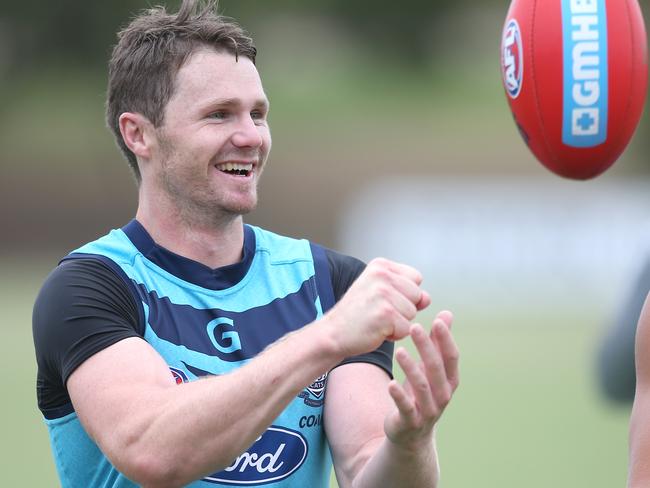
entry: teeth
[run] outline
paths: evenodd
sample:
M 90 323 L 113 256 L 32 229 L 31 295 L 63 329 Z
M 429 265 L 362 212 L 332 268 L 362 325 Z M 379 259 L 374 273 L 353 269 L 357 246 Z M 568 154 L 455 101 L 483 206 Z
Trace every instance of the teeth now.
M 228 162 L 226 163 L 222 163 L 217 165 L 218 169 L 222 171 L 242 171 L 249 172 L 252 170 L 253 164 L 251 163 L 234 163 Z

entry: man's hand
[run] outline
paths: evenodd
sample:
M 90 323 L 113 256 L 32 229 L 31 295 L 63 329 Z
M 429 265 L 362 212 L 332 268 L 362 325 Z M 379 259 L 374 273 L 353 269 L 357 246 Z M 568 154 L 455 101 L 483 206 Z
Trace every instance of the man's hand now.
M 419 360 L 412 359 L 401 347 L 396 354 L 397 360 L 405 374 L 405 382 L 400 385 L 374 365 L 359 363 L 345 364 L 333 370 L 329 375 L 324 416 L 325 429 L 330 443 L 338 482 L 342 488 L 389 487 L 430 488 L 438 486 L 439 471 L 434 439 L 434 427 L 458 385 L 458 351 L 450 331 L 452 316 L 451 312 L 440 312 L 434 320 L 431 333 L 427 334 L 420 325 L 412 325 L 408 330 L 417 349 Z
M 427 334 L 420 324 L 411 325 L 410 334 L 420 356 L 420 362 L 416 362 L 402 347 L 396 351 L 396 358 L 406 377 L 403 386 L 394 380 L 389 383 L 389 392 L 395 404 L 395 409 L 386 416 L 384 427 L 387 438 L 395 444 L 406 449 L 418 449 L 425 444 L 432 444 L 433 428 L 451 398 L 459 383 L 458 360 L 459 354 L 450 330 L 453 317 L 450 312 L 445 311 L 439 313 L 433 323 L 431 333 Z
M 336 328 L 336 336 L 345 357 L 368 352 L 376 348 L 385 340 L 398 340 L 408 335 L 411 323 L 418 311 L 427 307 L 431 301 L 429 295 L 421 289 L 422 276 L 415 268 L 379 258 L 371 261 L 340 301 L 326 316 Z

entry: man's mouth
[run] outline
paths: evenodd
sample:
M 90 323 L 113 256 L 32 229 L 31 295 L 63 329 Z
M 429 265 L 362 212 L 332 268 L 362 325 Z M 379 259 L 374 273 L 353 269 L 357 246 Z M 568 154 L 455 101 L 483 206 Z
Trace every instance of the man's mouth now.
M 218 170 L 225 173 L 230 174 L 228 175 L 247 177 L 252 173 L 253 167 L 253 163 L 224 162 L 226 163 L 220 163 L 215 165 Z

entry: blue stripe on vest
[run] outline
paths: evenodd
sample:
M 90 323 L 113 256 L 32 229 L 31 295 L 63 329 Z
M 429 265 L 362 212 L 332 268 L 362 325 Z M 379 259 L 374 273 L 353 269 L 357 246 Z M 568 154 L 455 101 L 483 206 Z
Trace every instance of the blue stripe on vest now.
M 327 257 L 323 247 L 317 244 L 311 243 L 311 250 L 314 261 L 314 265 L 316 272 L 316 283 L 321 306 L 321 311 L 326 311 L 333 307 L 335 303 L 335 299 L 332 287 L 332 282 Z
M 175 345 L 183 345 L 189 349 L 229 361 L 239 361 L 253 357 L 287 333 L 298 329 L 305 325 L 305 320 L 313 321 L 317 314 L 314 304 L 313 278 L 304 282 L 299 290 L 282 298 L 278 298 L 265 305 L 238 312 L 220 308 L 198 309 L 188 305 L 180 305 L 172 303 L 169 297 L 158 297 L 156 291 L 147 291 L 143 285 L 139 285 L 142 293 L 147 295 L 148 311 L 148 322 L 155 330 L 157 337 Z

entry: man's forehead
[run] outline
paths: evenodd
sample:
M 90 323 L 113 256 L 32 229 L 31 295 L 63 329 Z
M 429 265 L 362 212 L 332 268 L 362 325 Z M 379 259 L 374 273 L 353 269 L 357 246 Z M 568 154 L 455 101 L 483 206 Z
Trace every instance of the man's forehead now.
M 202 48 L 194 52 L 186 61 L 177 73 L 173 98 L 183 98 L 185 103 L 189 103 L 193 105 L 207 105 L 221 102 L 232 104 L 236 102 L 259 105 L 269 105 L 255 64 L 249 58 L 242 56 L 236 57 L 229 53 L 206 48 Z
M 248 58 L 244 56 L 237 56 L 225 51 L 218 51 L 206 48 L 200 48 L 191 53 L 178 71 L 177 76 L 177 81 L 188 82 L 203 83 L 207 80 L 211 83 L 227 82 L 233 79 L 241 79 L 241 81 L 256 82 L 261 83 L 258 71 L 254 63 Z

